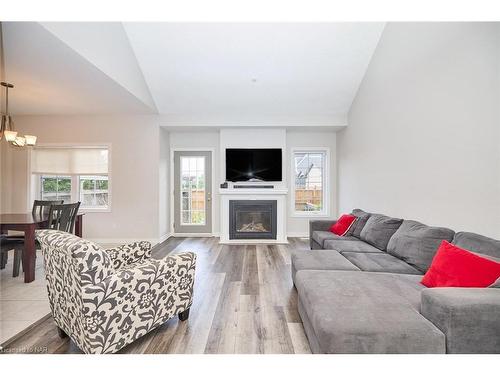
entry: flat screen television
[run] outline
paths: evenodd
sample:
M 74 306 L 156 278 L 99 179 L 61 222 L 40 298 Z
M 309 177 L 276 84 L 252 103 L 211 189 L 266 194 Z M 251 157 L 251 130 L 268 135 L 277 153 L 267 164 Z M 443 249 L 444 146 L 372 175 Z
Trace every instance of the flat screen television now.
M 282 181 L 282 149 L 267 148 L 265 149 L 226 149 L 226 180 L 231 182 L 252 181 Z

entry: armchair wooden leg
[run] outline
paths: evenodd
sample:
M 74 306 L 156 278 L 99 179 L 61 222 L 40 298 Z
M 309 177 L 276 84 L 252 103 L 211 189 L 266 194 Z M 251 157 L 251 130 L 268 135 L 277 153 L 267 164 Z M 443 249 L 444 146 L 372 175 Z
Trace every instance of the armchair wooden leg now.
M 189 318 L 189 314 L 190 310 L 189 308 L 183 312 L 179 313 L 178 316 L 180 321 L 185 321 Z
M 61 328 L 57 327 L 59 337 L 62 339 L 67 338 L 68 336 Z

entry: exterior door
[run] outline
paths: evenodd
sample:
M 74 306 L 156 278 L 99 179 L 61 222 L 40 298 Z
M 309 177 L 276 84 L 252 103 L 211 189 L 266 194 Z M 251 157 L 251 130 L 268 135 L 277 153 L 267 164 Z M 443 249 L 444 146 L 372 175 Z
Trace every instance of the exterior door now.
M 174 151 L 174 233 L 203 233 L 212 234 L 212 163 L 210 151 Z

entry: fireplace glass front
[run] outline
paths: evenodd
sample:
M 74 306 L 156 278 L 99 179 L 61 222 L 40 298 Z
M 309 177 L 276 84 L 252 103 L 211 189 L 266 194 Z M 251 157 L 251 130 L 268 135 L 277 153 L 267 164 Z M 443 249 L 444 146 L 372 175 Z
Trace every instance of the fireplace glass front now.
M 249 201 L 245 200 L 230 200 L 230 239 L 276 239 L 276 226 L 277 218 L 276 213 L 278 203 L 274 200 Z

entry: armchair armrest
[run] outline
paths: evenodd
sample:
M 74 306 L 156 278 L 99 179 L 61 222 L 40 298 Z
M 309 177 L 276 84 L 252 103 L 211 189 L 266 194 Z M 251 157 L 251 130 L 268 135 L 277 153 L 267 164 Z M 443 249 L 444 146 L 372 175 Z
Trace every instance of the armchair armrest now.
M 87 286 L 82 290 L 84 297 L 83 301 L 84 305 L 83 327 L 86 332 L 89 347 L 99 348 L 100 353 L 115 352 L 130 342 L 162 324 L 169 319 L 177 314 L 181 314 L 190 308 L 192 302 L 196 262 L 196 255 L 190 252 L 173 255 L 162 259 L 149 259 L 141 263 L 121 268 L 98 284 Z
M 141 241 L 119 246 L 114 248 L 104 249 L 109 254 L 111 259 L 113 263 L 113 267 L 117 270 L 124 266 L 149 259 L 151 255 L 152 244 L 147 241 Z
M 329 229 L 337 220 L 310 220 L 309 223 L 309 233 L 310 245 L 311 249 L 315 248 L 313 241 L 314 241 L 312 237 L 314 231 L 328 231 Z
M 430 321 L 446 335 L 447 353 L 500 353 L 500 289 L 496 288 L 433 288 L 423 290 L 421 296 L 421 314 Z

